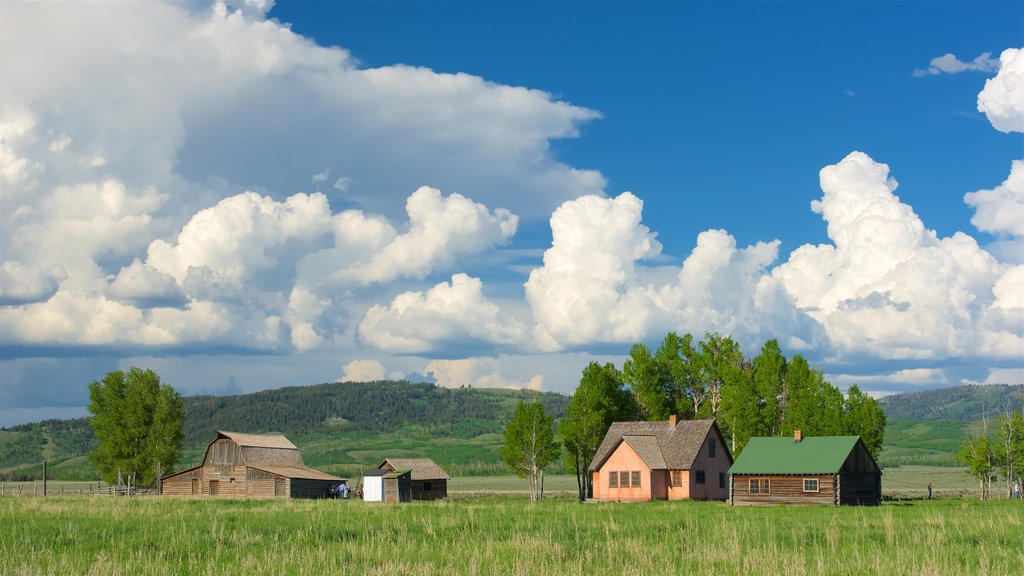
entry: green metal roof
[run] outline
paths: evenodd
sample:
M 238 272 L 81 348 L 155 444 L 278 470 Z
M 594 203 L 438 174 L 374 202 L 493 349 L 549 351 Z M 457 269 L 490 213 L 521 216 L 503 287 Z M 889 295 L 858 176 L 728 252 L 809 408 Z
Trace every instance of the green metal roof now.
M 818 437 L 806 437 L 799 443 L 795 442 L 792 437 L 759 437 L 751 438 L 729 471 L 730 474 L 823 474 L 839 472 L 845 461 L 858 442 L 860 436 L 822 436 Z

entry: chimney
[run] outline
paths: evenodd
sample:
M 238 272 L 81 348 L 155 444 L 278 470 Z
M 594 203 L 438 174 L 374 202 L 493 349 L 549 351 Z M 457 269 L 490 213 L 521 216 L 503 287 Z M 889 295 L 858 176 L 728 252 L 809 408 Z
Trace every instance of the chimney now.
M 802 440 L 803 436 L 801 430 L 797 429 L 794 432 L 794 442 L 799 444 Z
M 668 421 L 670 427 L 674 427 L 677 425 L 678 421 L 678 416 L 675 414 L 671 414 Z

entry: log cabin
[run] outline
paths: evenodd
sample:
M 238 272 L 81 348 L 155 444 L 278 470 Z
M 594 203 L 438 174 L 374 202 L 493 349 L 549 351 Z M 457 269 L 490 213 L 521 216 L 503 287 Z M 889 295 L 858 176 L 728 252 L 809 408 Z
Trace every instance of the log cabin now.
M 282 435 L 262 435 L 217 431 L 217 437 L 209 444 L 201 465 L 165 476 L 161 480 L 161 493 L 169 495 L 222 496 L 254 498 L 331 498 L 331 488 L 347 482 L 346 479 L 305 467 L 297 447 Z
M 732 457 L 714 420 L 681 420 L 672 415 L 668 421 L 644 422 L 614 422 L 599 447 L 588 469 L 593 475 L 593 498 L 599 501 L 631 501 L 692 499 L 697 500 L 726 500 L 728 496 L 727 471 L 732 463 Z
M 451 477 L 432 460 L 428 458 L 387 458 L 377 466 L 378 469 L 395 470 L 407 469 L 411 471 L 411 500 L 431 500 L 442 499 L 447 496 L 447 483 Z
M 730 502 L 734 505 L 791 504 L 854 505 L 879 505 L 881 498 L 881 471 L 859 436 L 834 436 L 804 437 L 798 429 L 792 437 L 752 437 L 730 469 Z

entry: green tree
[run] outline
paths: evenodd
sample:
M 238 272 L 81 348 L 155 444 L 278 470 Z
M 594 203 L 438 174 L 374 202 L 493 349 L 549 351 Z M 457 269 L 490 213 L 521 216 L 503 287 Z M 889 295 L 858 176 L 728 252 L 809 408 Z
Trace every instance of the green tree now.
M 784 421 L 787 399 L 785 384 L 787 365 L 786 359 L 782 352 L 776 339 L 769 339 L 762 347 L 761 351 L 752 361 L 754 386 L 757 397 L 757 407 L 755 411 L 755 427 L 765 435 L 772 436 L 780 434 Z
M 133 476 L 135 485 L 150 485 L 155 481 L 158 464 L 163 473 L 170 473 L 182 454 L 182 439 L 183 407 L 181 397 L 169 385 L 161 384 L 159 376 L 153 371 L 133 367 L 126 371 L 111 371 L 100 381 L 94 381 L 89 386 L 89 419 L 99 446 L 89 455 L 106 482 L 116 481 L 119 471 Z
M 1024 414 L 1020 411 L 1009 411 L 998 415 L 996 421 L 996 439 L 994 447 L 994 457 L 1000 472 L 1006 481 L 1007 496 L 1013 497 L 1012 487 L 1015 481 L 1019 481 L 1022 475 L 1021 471 L 1024 466 Z
M 726 387 L 737 382 L 743 373 L 743 356 L 739 346 L 731 337 L 723 337 L 716 334 L 706 333 L 704 339 L 698 344 L 699 352 L 696 362 L 699 383 L 696 387 L 702 397 L 698 400 L 696 391 L 693 396 L 696 418 L 715 418 L 721 407 L 723 391 Z
M 537 402 L 526 404 L 520 400 L 512 420 L 506 424 L 504 445 L 501 451 L 502 460 L 519 476 L 527 478 L 530 486 L 531 501 L 535 502 L 542 497 L 542 473 L 547 466 L 558 459 L 561 445 L 554 438 L 553 418 L 545 415 L 543 405 Z
M 622 373 L 624 381 L 628 384 L 636 403 L 640 418 L 653 421 L 667 419 L 673 408 L 666 394 L 661 371 L 655 358 L 645 344 L 637 343 L 632 346 L 628 358 L 624 363 Z
M 674 413 L 683 418 L 692 418 L 694 414 L 691 399 L 691 392 L 697 377 L 695 360 L 697 352 L 693 344 L 693 336 L 688 333 L 680 337 L 674 332 L 669 332 L 665 337 L 655 352 L 654 357 L 662 382 L 662 387 L 670 413 Z
M 995 476 L 995 456 L 992 442 L 988 436 L 987 429 L 980 435 L 968 437 L 963 443 L 961 450 L 957 453 L 956 460 L 967 468 L 967 474 L 979 481 L 982 500 L 989 499 L 991 492 L 991 484 Z
M 567 452 L 567 469 L 576 473 L 579 499 L 583 500 L 593 495 L 592 478 L 587 469 L 612 422 L 630 420 L 633 416 L 632 398 L 624 388 L 620 372 L 610 363 L 602 365 L 592 361 L 583 371 L 580 383 L 566 409 L 566 416 L 559 422 L 558 432 Z
M 722 392 L 722 406 L 717 418 L 724 437 L 729 438 L 730 450 L 734 458 L 738 456 L 749 439 L 761 433 L 756 426 L 756 412 L 758 408 L 758 395 L 754 385 L 753 368 L 750 363 L 746 362 L 741 367 L 739 375 L 730 385 L 725 387 Z
M 848 388 L 845 403 L 845 428 L 844 433 L 859 435 L 870 453 L 877 460 L 883 443 L 886 420 L 883 410 L 876 400 L 863 392 L 856 385 L 852 385 Z

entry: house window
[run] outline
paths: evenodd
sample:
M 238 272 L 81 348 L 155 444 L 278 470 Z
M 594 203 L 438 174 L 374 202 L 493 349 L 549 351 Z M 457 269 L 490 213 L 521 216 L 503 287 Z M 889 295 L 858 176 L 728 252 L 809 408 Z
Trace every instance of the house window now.
M 710 438 L 712 439 L 709 439 L 709 456 L 710 458 L 714 458 L 716 454 L 716 441 L 714 438 Z
M 674 487 L 682 487 L 682 472 L 679 470 L 672 470 L 671 473 L 671 485 Z
M 619 474 L 619 484 L 621 488 L 629 488 L 629 472 L 625 471 L 621 471 Z
M 705 484 L 706 479 L 704 470 L 695 470 L 696 480 L 696 484 Z
M 806 479 L 806 477 L 803 481 L 803 492 L 819 492 L 819 480 L 816 478 Z
M 619 485 L 618 479 L 619 475 L 617 471 L 613 471 L 609 473 L 608 479 L 608 488 L 617 488 Z
M 726 488 L 726 473 L 724 472 L 719 472 L 719 487 L 722 488 Z
M 632 480 L 631 487 L 641 487 L 641 476 L 639 471 L 631 471 Z
M 770 494 L 770 485 L 768 479 L 751 479 L 749 482 L 749 494 Z
M 428 481 L 424 481 L 423 484 L 423 491 L 426 492 L 431 492 L 432 490 L 432 482 Z

